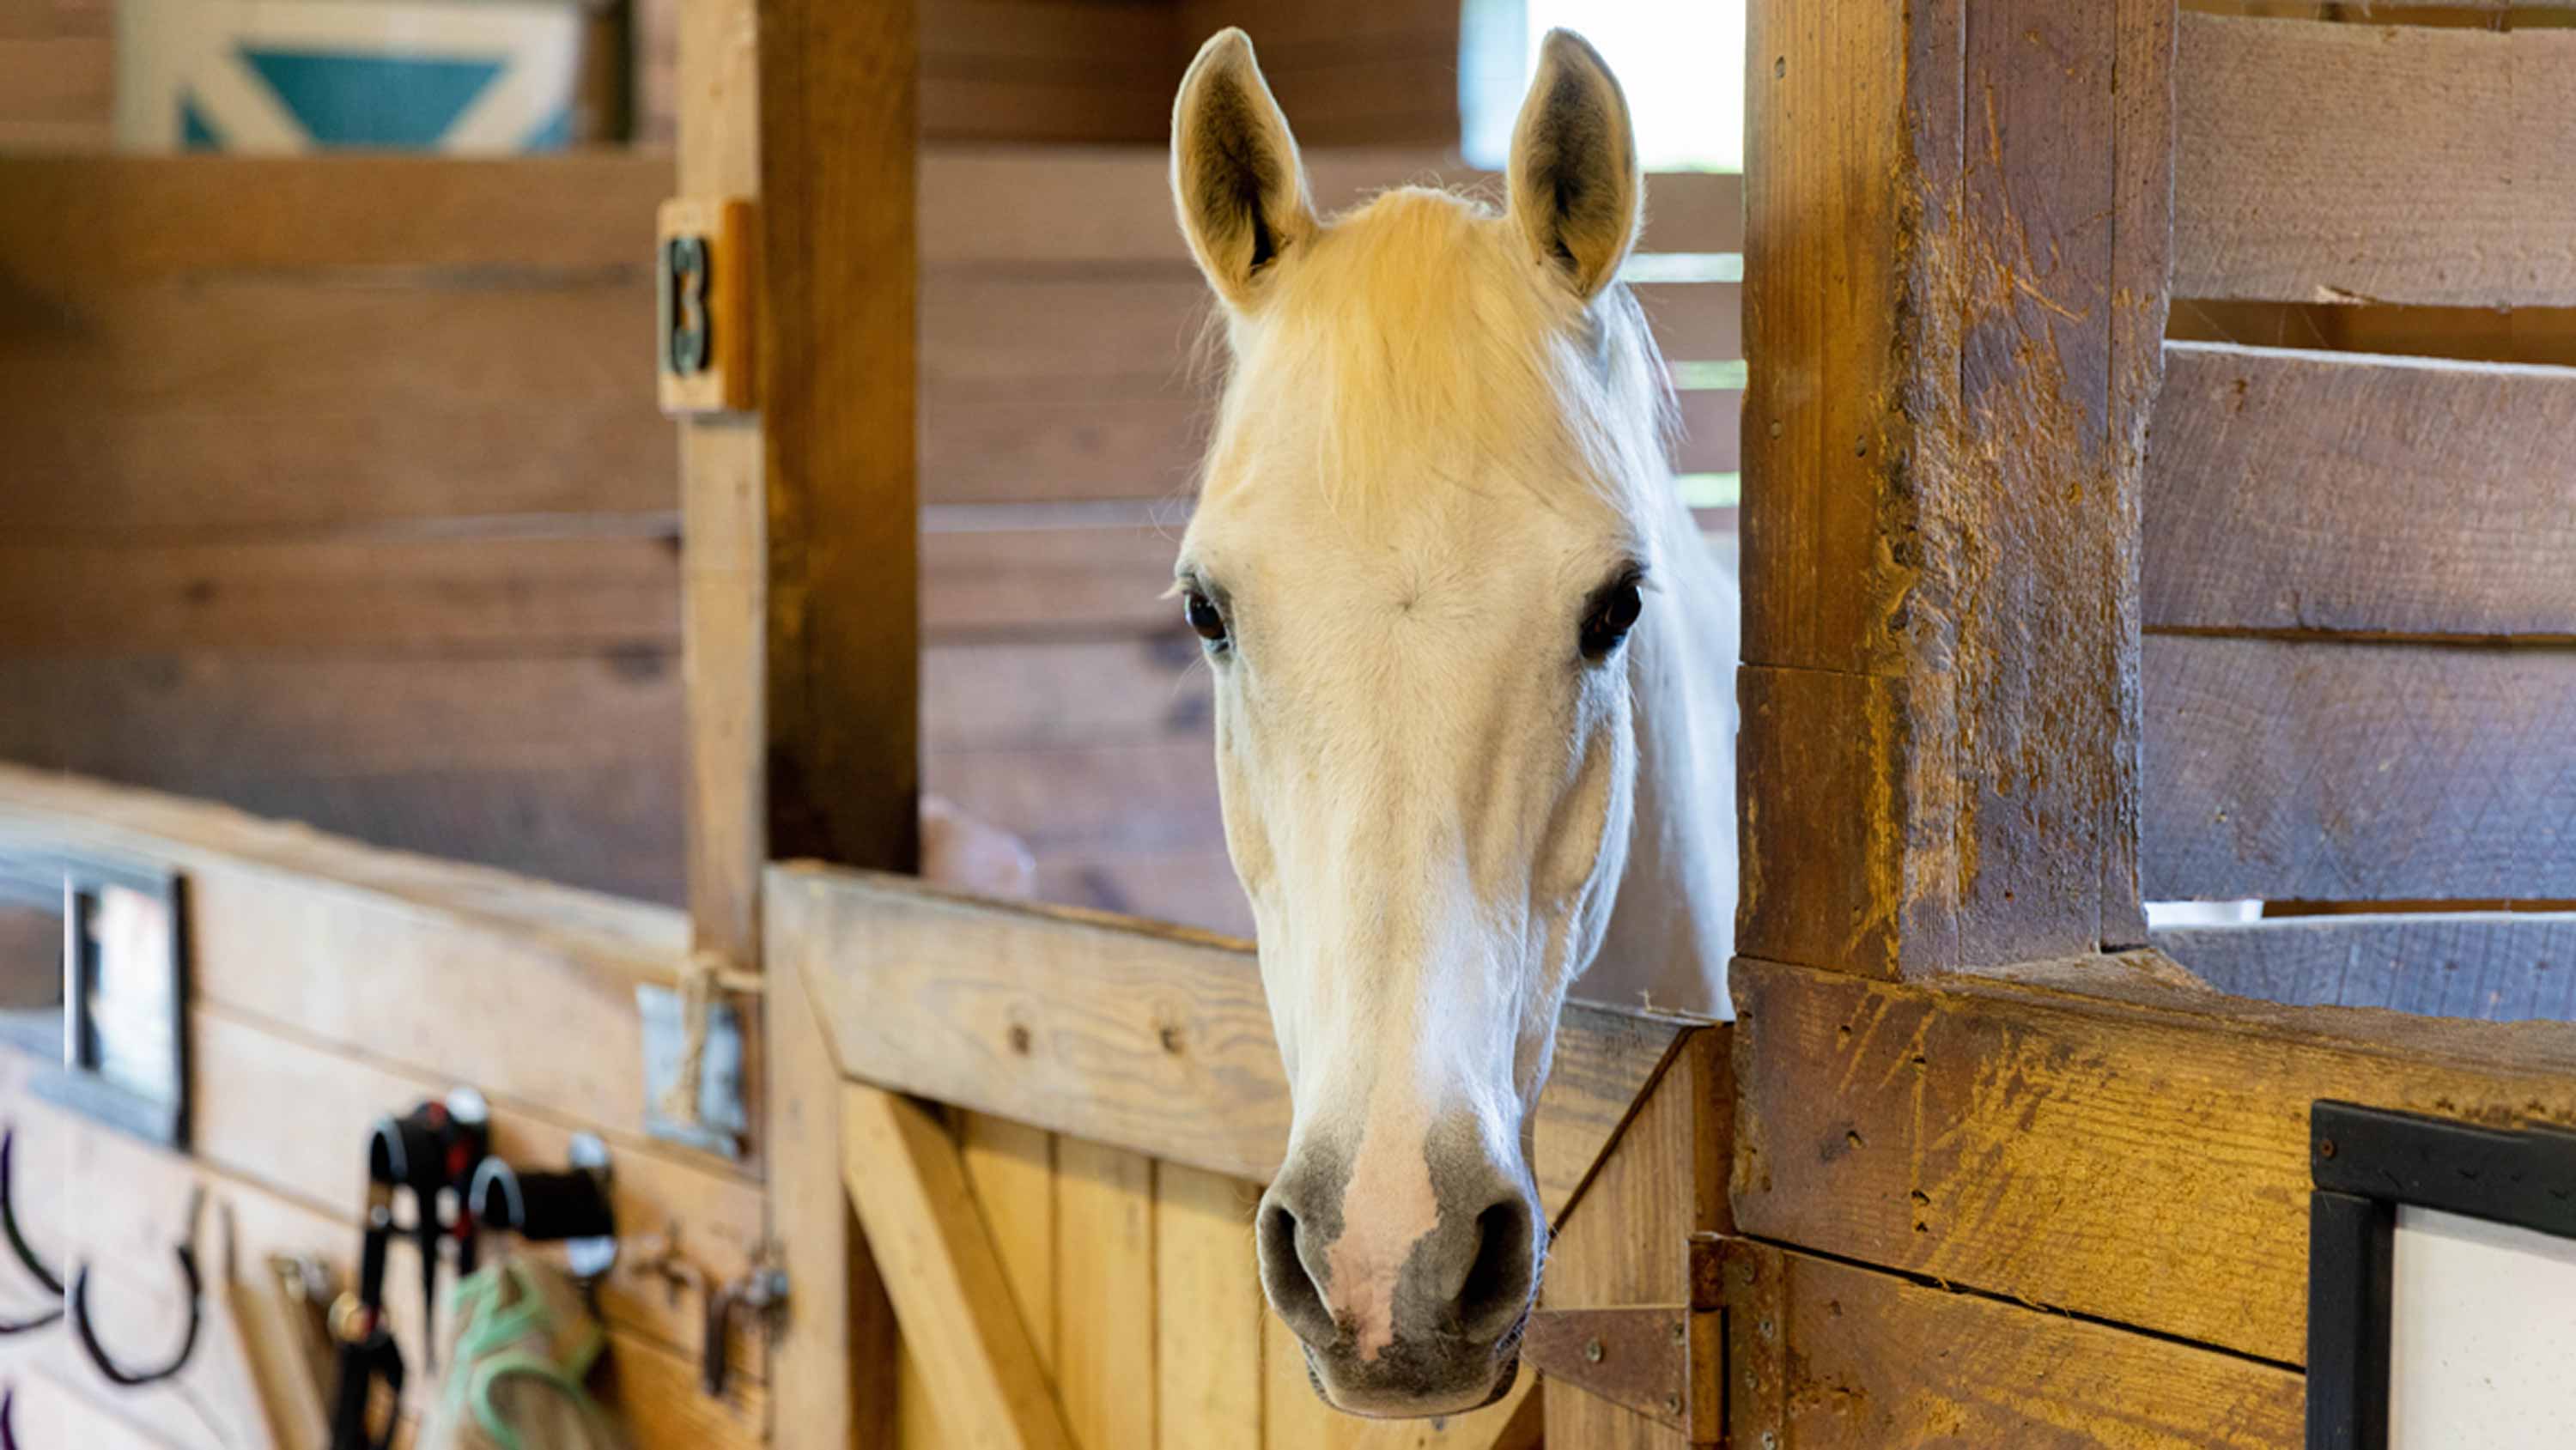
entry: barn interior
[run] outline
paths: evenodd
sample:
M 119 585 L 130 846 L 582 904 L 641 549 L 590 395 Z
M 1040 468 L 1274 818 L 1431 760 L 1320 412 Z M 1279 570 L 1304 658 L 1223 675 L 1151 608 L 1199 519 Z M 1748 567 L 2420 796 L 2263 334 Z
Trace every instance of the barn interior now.
M 1971 1443 L 2294 1444 L 2311 1421 L 2307 1103 L 2330 1095 L 2505 1126 L 2576 1123 L 2576 490 L 2556 445 L 2576 407 L 2574 8 L 2122 0 L 2097 25 L 1971 0 L 2073 55 L 2163 44 L 2168 109 L 2099 123 L 2130 171 L 2035 160 L 2060 99 L 2002 60 L 1994 162 L 2021 184 L 2027 267 L 2096 211 L 2163 222 L 2169 270 L 2100 280 L 2103 312 L 2154 319 L 2098 402 L 2139 440 L 2051 481 L 2129 498 L 2125 543 L 2035 549 L 2037 585 L 2106 591 L 2104 635 L 1997 624 L 1992 643 L 2049 700 L 1959 732 L 1943 767 L 2022 781 L 2032 835 L 1994 829 L 1990 874 L 1921 920 L 1918 735 L 1867 731 L 1949 688 L 1948 667 L 1833 636 L 1882 600 L 1860 529 L 1927 496 L 1910 482 L 1843 510 L 1841 405 L 1763 390 L 1822 376 L 1874 409 L 1888 396 L 1826 317 L 1904 357 L 1943 346 L 1870 288 L 1888 258 L 1937 253 L 1901 208 L 1857 201 L 1877 144 L 1931 147 L 1896 103 L 1826 113 L 1920 36 L 1801 18 L 1794 2 L 1601 7 L 1684 36 L 1746 127 L 1649 162 L 1649 219 L 1625 273 L 1671 366 L 1676 486 L 1774 628 L 1748 634 L 1742 775 L 1775 895 L 1745 911 L 1735 1028 L 1611 1002 L 1569 1016 L 1535 1172 L 1561 1246 L 1547 1294 L 1564 1315 L 1666 1312 L 1690 1363 L 1643 1388 L 1600 1378 L 1592 1319 L 1494 1410 L 1393 1429 L 1324 1411 L 1249 1273 L 1249 1216 L 1286 1112 L 1218 805 L 1209 672 L 1167 588 L 1214 395 L 1207 292 L 1171 220 L 1172 93 L 1205 36 L 1245 26 L 1328 207 L 1424 178 L 1499 194 L 1492 94 L 1515 102 L 1546 0 L 0 0 L 0 1120 L 0 1216 L 22 1247 L 0 1297 L 35 1318 L 96 1270 L 84 1317 L 130 1366 L 200 1334 L 167 1380 L 125 1387 L 71 1336 L 0 1306 L 0 1382 L 29 1445 L 326 1447 L 332 1338 L 280 1309 L 279 1265 L 349 1286 L 384 1188 L 368 1159 L 380 1125 L 471 1089 L 496 1160 L 596 1188 L 612 1265 L 587 1280 L 607 1351 L 594 1393 L 631 1445 L 1581 1446 Z M 439 25 L 525 25 L 550 90 L 524 114 L 458 97 L 423 137 L 291 64 L 313 44 L 205 39 L 221 9 L 397 60 Z M 750 409 L 667 392 L 672 217 L 720 240 L 727 198 L 816 239 L 769 249 L 762 391 Z M 180 969 L 143 1005 L 163 1044 L 107 1106 L 54 1080 L 109 906 Z M 1029 906 L 969 901 L 873 874 L 914 868 L 913 797 L 934 795 L 1026 848 Z M 1905 1023 L 1987 1074 L 1927 1089 L 1993 1139 L 1967 1164 L 1883 1091 L 1838 1100 L 1815 1063 L 1904 1068 L 1859 1020 Z M 386 1433 L 418 1435 L 437 1358 L 421 1241 L 395 1236 L 384 1332 L 415 1370 Z M 2138 1077 L 2189 1080 L 2133 1161 L 2086 1144 Z M 2057 855 L 2103 893 L 2078 928 L 2045 915 L 2016 866 Z M 2172 1203 L 2226 1198 L 2229 1167 L 2262 1190 L 2119 1269 Z M 1099 1043 L 1030 1078 L 1013 1072 L 1096 989 Z M 869 1245 L 886 1221 L 925 1224 L 904 1261 L 968 1265 L 928 1288 Z M 2038 1080 L 2018 1130 L 1985 1123 L 1979 1082 Z M 2021 1356 L 1960 1367 L 1912 1351 L 1954 1331 Z M 921 1168 L 869 1199 L 851 1145 Z M 2018 544 L 2069 519 L 1963 510 Z M 1700 1270 L 1746 1273 L 1740 1300 L 1676 1287 Z M 2097 644 L 2109 682 L 2049 683 Z M 2133 1170 L 2128 1206 L 2066 1207 Z M 2043 617 L 2040 586 L 1974 604 Z

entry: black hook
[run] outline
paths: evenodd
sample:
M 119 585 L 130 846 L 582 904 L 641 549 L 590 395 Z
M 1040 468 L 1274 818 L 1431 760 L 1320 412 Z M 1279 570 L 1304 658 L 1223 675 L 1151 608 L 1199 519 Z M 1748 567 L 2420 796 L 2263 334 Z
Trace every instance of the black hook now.
M 184 1369 L 192 1355 L 201 1328 L 203 1287 L 196 1256 L 195 1239 L 206 1193 L 201 1184 L 191 1193 L 186 1232 L 177 1245 L 176 1254 L 187 1289 L 189 1313 L 185 1334 L 176 1355 L 165 1365 L 151 1370 L 129 1370 L 116 1363 L 97 1339 L 87 1316 L 86 1293 L 90 1278 L 90 1266 L 84 1262 L 73 1279 L 68 1307 L 73 1329 L 86 1354 L 104 1377 L 120 1387 L 138 1387 L 173 1378 Z
M 17 1259 L 56 1301 L 50 1308 L 27 1320 L 0 1320 L 0 1336 L 16 1335 L 48 1326 L 62 1318 L 63 1280 L 36 1255 L 20 1229 L 14 1210 L 14 1124 L 0 1130 L 0 1236 L 4 1236 Z

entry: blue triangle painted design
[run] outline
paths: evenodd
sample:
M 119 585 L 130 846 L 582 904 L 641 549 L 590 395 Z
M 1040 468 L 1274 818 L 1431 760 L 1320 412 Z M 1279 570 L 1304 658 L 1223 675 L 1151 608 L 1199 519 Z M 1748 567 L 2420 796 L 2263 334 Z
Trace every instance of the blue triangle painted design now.
M 213 128 L 191 95 L 183 94 L 179 100 L 181 135 L 181 150 L 193 152 L 218 152 L 224 149 L 221 137 Z
M 359 53 L 260 50 L 245 47 L 240 54 L 294 115 L 318 148 L 433 149 L 463 112 L 503 69 L 502 61 L 389 57 Z
M 535 129 L 526 139 L 521 148 L 525 152 L 550 152 L 566 150 L 570 145 L 572 130 L 572 111 L 568 106 L 557 110 Z

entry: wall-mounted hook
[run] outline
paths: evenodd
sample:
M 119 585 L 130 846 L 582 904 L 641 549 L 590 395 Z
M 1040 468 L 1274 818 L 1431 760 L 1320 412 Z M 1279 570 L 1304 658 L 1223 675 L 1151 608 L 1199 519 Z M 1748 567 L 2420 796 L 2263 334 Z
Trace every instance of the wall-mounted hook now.
M 61 1278 L 34 1251 L 21 1230 L 14 1209 L 14 1124 L 0 1131 L 0 1236 L 4 1236 L 14 1255 L 55 1301 L 49 1308 L 25 1320 L 0 1320 L 0 1336 L 15 1335 L 49 1326 L 63 1317 L 62 1298 L 65 1289 Z
M 174 1356 L 162 1367 L 137 1371 L 118 1364 L 101 1345 L 89 1320 L 86 1296 L 92 1267 L 84 1261 L 71 1285 L 68 1311 L 77 1340 L 100 1373 L 112 1383 L 128 1389 L 171 1379 L 184 1369 L 192 1355 L 202 1323 L 203 1285 L 196 1254 L 196 1240 L 206 1194 L 202 1184 L 192 1190 L 184 1233 L 175 1250 L 186 1288 L 188 1316 L 184 1337 Z
M 585 1282 L 603 1277 L 615 1264 L 618 1250 L 611 1187 L 611 1166 L 605 1143 L 591 1134 L 576 1134 L 568 1151 L 569 1168 L 561 1171 L 523 1171 L 497 1157 L 486 1159 L 475 1175 L 468 1199 L 470 1215 L 485 1227 L 512 1233 L 531 1242 L 559 1242 L 565 1244 L 568 1267 Z

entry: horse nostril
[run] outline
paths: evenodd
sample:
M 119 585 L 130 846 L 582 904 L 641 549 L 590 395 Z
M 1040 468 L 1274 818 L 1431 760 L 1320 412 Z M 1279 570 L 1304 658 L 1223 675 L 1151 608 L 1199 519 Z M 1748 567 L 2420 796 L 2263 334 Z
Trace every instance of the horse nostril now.
M 1264 1286 L 1275 1311 L 1299 1338 L 1310 1344 L 1329 1343 L 1336 1332 L 1321 1291 L 1305 1266 L 1299 1243 L 1302 1225 L 1296 1214 L 1275 1199 L 1262 1209 L 1258 1234 L 1259 1259 Z
M 1509 1331 L 1527 1309 L 1532 1296 L 1533 1216 L 1526 1202 L 1517 1196 L 1490 1205 L 1474 1220 L 1479 1242 L 1459 1294 L 1457 1306 L 1461 1331 L 1472 1340 L 1494 1339 Z

